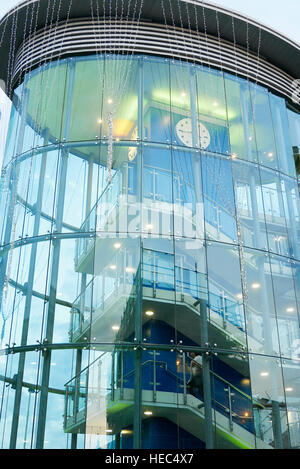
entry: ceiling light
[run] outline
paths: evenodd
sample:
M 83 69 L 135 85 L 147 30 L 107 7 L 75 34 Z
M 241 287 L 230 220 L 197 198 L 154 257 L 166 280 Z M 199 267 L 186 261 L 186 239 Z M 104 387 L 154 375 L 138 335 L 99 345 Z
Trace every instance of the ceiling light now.
M 153 415 L 153 412 L 148 410 L 149 411 L 144 411 L 144 415 L 148 416 Z
M 294 308 L 292 307 L 288 307 L 286 310 L 286 312 L 290 313 L 294 312 Z
M 235 153 L 234 153 L 231 155 L 232 159 L 236 159 L 237 158 L 237 154 Z
M 106 429 L 107 434 L 108 433 L 112 433 L 112 429 Z
M 145 315 L 149 316 L 153 316 L 154 314 L 154 312 L 150 310 L 148 311 L 147 312 L 146 310 Z
M 243 295 L 244 294 L 240 293 L 236 295 L 236 298 L 240 300 L 244 299 L 243 298 Z
M 103 121 L 100 117 L 97 121 L 98 124 L 102 124 L 103 122 Z
M 112 330 L 117 331 L 120 329 L 120 326 L 114 325 L 112 326 Z
M 113 100 L 110 98 L 108 98 L 107 102 L 108 104 L 112 104 Z
M 286 390 L 286 392 L 292 392 L 293 390 L 293 388 L 292 387 L 288 387 L 284 390 Z
M 114 244 L 114 248 L 117 249 L 119 249 L 121 247 L 121 243 L 118 243 L 118 242 Z
M 261 286 L 259 283 L 255 282 L 251 285 L 252 290 L 253 289 L 259 289 Z
M 109 266 L 111 270 L 116 270 L 116 265 L 111 265 Z
M 147 224 L 146 227 L 147 230 L 151 230 L 155 227 L 151 224 Z
M 263 377 L 265 377 L 269 376 L 269 372 L 262 372 L 259 374 Z
M 275 155 L 274 154 L 273 152 L 269 152 L 268 155 L 269 158 L 271 158 Z
M 136 270 L 132 267 L 126 267 L 126 269 L 125 269 L 127 273 L 134 273 L 135 271 Z

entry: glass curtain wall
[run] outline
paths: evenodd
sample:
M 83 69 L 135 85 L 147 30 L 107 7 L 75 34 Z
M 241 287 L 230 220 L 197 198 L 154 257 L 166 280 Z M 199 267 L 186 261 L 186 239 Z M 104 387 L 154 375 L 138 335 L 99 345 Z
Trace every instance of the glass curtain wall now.
M 285 101 L 258 85 L 211 68 L 147 56 L 109 56 L 75 57 L 48 64 L 26 74 L 22 84 L 15 90 L 1 184 L 0 221 L 0 335 L 0 439 L 2 448 L 168 448 L 172 449 L 204 448 L 300 448 L 300 314 L 299 196 L 294 158 L 299 135 L 299 114 L 287 109 Z

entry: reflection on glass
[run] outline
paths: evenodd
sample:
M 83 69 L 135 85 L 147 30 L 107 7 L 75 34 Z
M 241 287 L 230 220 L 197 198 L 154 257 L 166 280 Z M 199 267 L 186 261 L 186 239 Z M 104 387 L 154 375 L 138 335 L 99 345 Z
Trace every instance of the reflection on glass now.
M 287 110 L 284 100 L 245 80 L 203 66 L 147 56 L 120 57 L 112 55 L 75 57 L 45 65 L 25 75 L 23 83 L 16 89 L 1 185 L 0 222 L 0 336 L 2 343 L 0 354 L 0 442 L 2 448 L 73 448 L 122 449 L 141 448 L 299 448 L 299 422 L 297 395 L 297 375 L 299 356 L 299 197 L 293 156 L 300 145 L 297 112 Z

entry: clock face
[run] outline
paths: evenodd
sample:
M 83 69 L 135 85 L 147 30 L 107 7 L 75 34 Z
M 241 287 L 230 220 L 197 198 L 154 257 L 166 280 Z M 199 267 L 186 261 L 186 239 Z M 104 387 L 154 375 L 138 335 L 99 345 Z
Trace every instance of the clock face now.
M 176 124 L 176 132 L 178 137 L 183 144 L 189 147 L 193 147 L 192 128 L 192 120 L 189 118 L 185 118 L 181 120 Z M 211 138 L 208 130 L 202 123 L 198 121 L 198 133 L 199 137 L 200 145 L 199 145 L 201 149 L 207 149 L 210 144 Z

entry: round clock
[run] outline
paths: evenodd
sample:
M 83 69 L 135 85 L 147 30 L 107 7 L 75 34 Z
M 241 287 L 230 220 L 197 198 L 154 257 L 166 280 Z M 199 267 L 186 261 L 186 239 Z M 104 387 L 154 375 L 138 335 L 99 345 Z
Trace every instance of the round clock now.
M 193 147 L 192 126 L 192 120 L 189 118 L 185 118 L 181 120 L 176 124 L 176 132 L 178 137 L 183 144 L 189 147 Z M 199 145 L 201 149 L 207 149 L 210 144 L 211 139 L 210 134 L 207 128 L 200 122 L 198 122 L 198 130 L 200 145 Z

